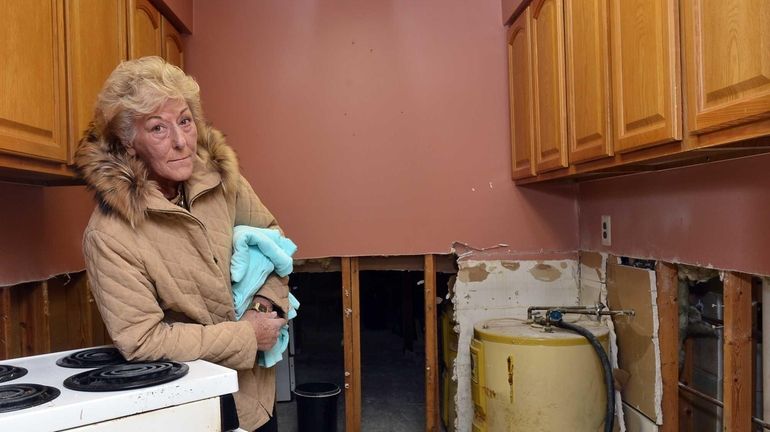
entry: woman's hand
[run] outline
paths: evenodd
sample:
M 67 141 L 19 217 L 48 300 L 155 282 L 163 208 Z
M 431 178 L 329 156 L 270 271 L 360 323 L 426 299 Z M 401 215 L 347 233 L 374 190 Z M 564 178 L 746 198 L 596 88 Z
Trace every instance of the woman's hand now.
M 286 324 L 286 320 L 277 317 L 277 312 L 261 313 L 251 309 L 244 314 L 241 319 L 250 322 L 254 330 L 257 341 L 259 351 L 268 351 L 275 345 L 281 328 Z

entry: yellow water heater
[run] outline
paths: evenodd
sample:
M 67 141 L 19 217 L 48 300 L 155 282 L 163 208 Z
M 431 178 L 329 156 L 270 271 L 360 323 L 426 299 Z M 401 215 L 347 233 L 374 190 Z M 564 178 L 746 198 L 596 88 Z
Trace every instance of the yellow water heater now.
M 603 430 L 606 402 L 606 393 L 601 362 L 589 342 L 582 335 L 554 327 L 552 332 L 545 332 L 541 326 L 535 326 L 523 320 L 511 319 L 496 319 L 475 324 L 474 338 L 471 342 L 472 382 L 472 396 L 474 404 L 473 432 L 595 432 Z M 596 336 L 607 351 L 609 330 L 599 323 L 585 319 L 575 323 L 586 328 Z

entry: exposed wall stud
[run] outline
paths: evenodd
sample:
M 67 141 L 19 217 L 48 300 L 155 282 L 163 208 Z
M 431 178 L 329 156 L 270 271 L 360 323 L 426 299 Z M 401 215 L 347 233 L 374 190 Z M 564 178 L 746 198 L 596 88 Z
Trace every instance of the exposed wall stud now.
M 723 385 L 724 403 L 723 420 L 724 430 L 734 432 L 747 432 L 751 430 L 752 408 L 751 404 L 752 396 L 753 361 L 751 357 L 751 334 L 752 322 L 751 305 L 752 293 L 751 276 L 740 273 L 726 272 L 724 279 L 724 376 Z
M 345 382 L 344 386 L 345 404 L 345 430 L 356 432 L 361 431 L 361 376 L 360 353 L 360 320 L 359 297 L 359 273 L 357 257 L 343 257 L 341 264 L 342 273 L 343 329 Z
M 439 416 L 438 381 L 438 363 L 436 301 L 436 286 L 435 255 L 424 255 L 424 287 L 425 309 L 425 353 L 426 413 L 426 432 L 438 432 L 440 423 Z
M 657 304 L 660 324 L 658 333 L 661 357 L 662 391 L 662 402 L 663 423 L 658 432 L 677 432 L 679 428 L 678 418 L 679 408 L 678 384 L 679 380 L 678 357 L 678 274 L 676 265 L 659 261 L 656 266 L 657 294 Z

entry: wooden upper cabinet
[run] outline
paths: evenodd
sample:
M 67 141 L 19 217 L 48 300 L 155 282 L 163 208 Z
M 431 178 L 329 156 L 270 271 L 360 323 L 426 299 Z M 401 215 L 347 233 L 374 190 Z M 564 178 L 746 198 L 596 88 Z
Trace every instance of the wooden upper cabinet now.
M 126 59 L 126 0 L 68 0 L 66 12 L 67 30 L 67 62 L 68 78 L 67 82 L 69 105 L 69 122 L 70 160 L 74 152 L 78 142 L 93 116 L 93 110 L 96 99 L 107 77 L 122 60 Z
M 535 150 L 535 163 L 537 173 L 556 169 L 568 166 L 566 119 L 565 76 L 564 69 L 564 25 L 562 0 L 535 0 L 530 6 L 531 11 L 532 57 L 533 66 L 532 70 L 533 78 Z
M 610 24 L 612 71 L 614 147 L 616 151 L 624 152 L 681 139 L 680 72 L 678 50 L 678 0 L 610 0 Z
M 162 44 L 162 56 L 166 61 L 183 69 L 184 69 L 184 63 L 182 43 L 180 34 L 164 16 L 161 22 Z
M 720 1 L 688 0 L 682 2 L 684 18 L 684 39 L 687 100 L 688 132 L 699 134 L 770 116 L 770 2 L 763 0 Z
M 146 56 L 162 56 L 161 13 L 147 0 L 129 0 L 129 23 L 128 27 L 129 41 L 129 58 L 134 59 Z
M 569 160 L 574 164 L 612 155 L 611 104 L 608 19 L 609 15 L 608 0 L 584 0 L 579 2 L 569 1 L 565 3 L 566 78 L 567 92 Z
M 512 165 L 512 176 L 514 180 L 533 176 L 535 172 L 532 157 L 534 153 L 534 142 L 532 108 L 532 70 L 530 20 L 530 11 L 528 7 L 511 25 L 507 34 L 509 85 L 510 121 L 511 135 Z
M 0 57 L 3 63 L 0 67 L 0 151 L 61 162 L 67 160 L 65 80 L 65 57 L 63 0 L 26 0 L 22 1 L 0 1 Z

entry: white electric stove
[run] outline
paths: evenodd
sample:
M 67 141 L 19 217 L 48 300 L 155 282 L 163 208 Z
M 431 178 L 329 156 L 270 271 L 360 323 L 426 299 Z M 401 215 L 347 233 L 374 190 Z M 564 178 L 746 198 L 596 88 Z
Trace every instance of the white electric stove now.
M 202 360 L 181 363 L 171 362 L 155 362 L 139 364 L 126 363 L 96 367 L 90 363 L 78 368 L 60 366 L 68 363 L 62 359 L 108 348 L 100 347 L 95 349 L 67 351 L 0 361 L 0 431 L 19 432 L 69 431 L 88 432 L 104 431 L 117 432 L 162 430 L 167 431 L 222 431 L 220 396 L 236 392 L 238 388 L 236 371 Z M 116 375 L 129 378 L 133 375 L 157 374 L 171 370 L 172 376 L 160 379 L 160 384 L 146 383 L 122 385 L 141 387 L 110 391 L 102 382 Z M 29 392 L 43 388 L 42 399 L 32 399 L 37 405 L 25 408 L 16 407 L 15 401 L 6 403 L 19 396 L 27 399 Z M 88 384 L 96 385 L 97 391 L 72 390 Z M 95 377 L 83 377 L 79 382 L 70 378 L 85 373 L 95 373 Z

